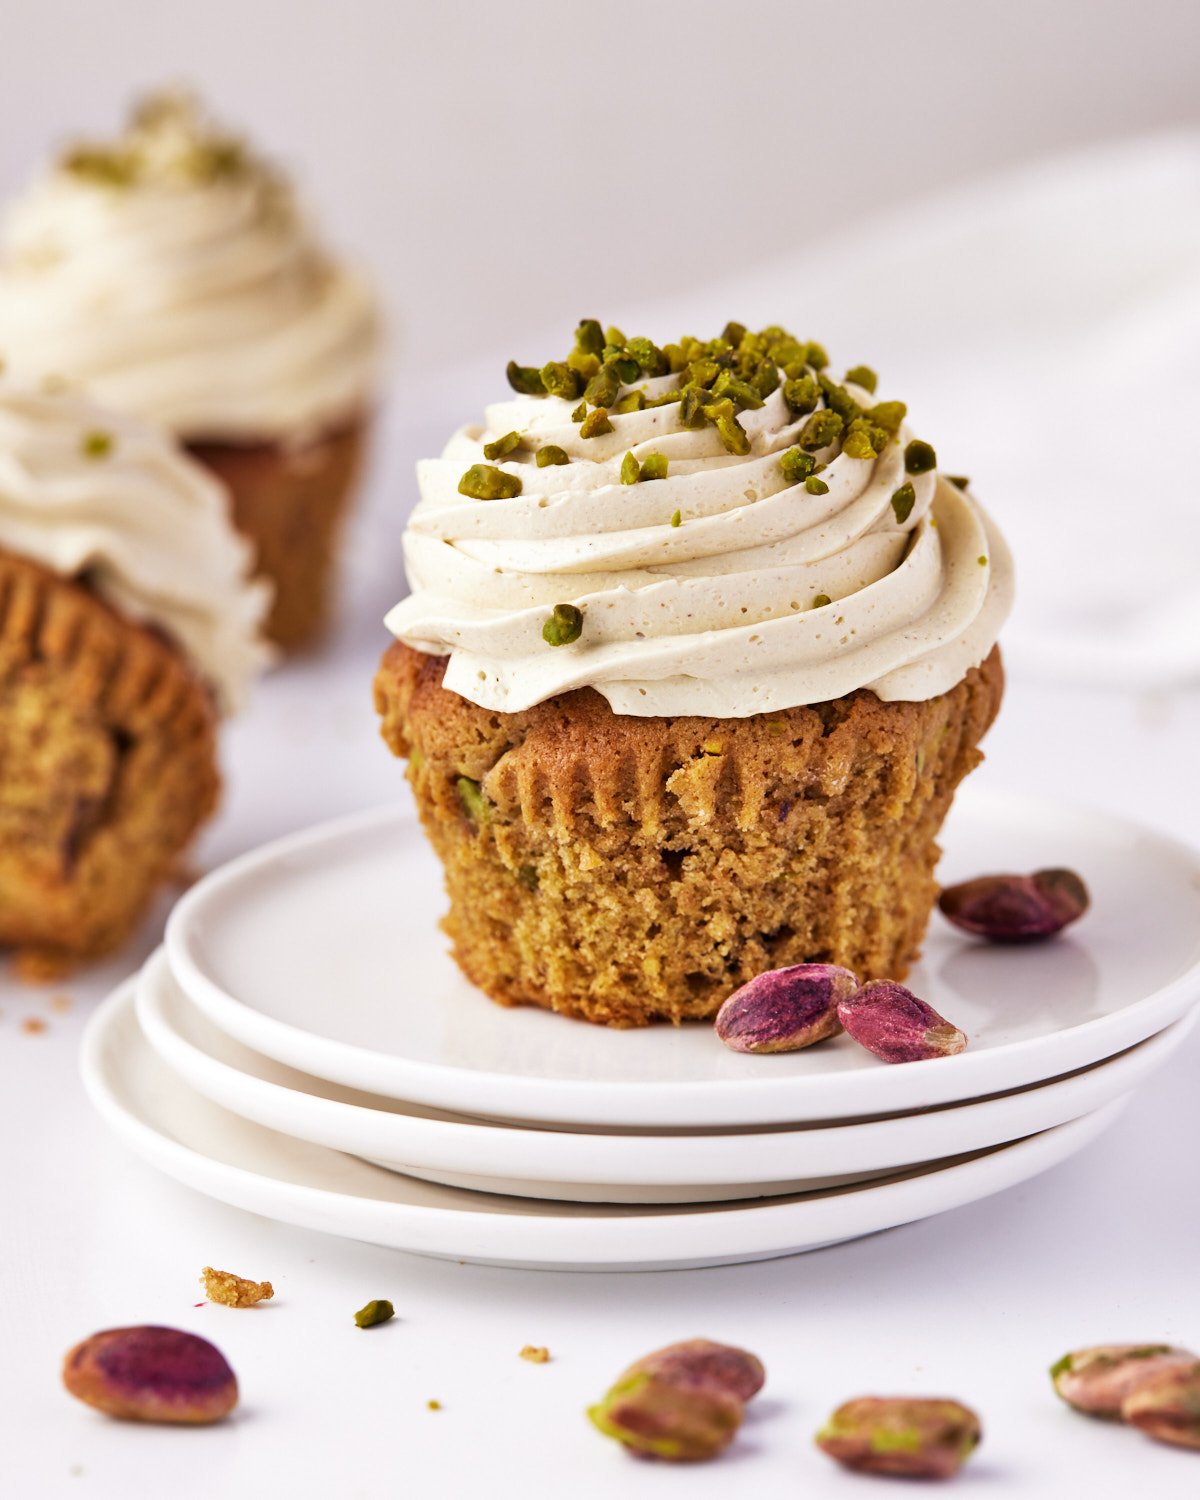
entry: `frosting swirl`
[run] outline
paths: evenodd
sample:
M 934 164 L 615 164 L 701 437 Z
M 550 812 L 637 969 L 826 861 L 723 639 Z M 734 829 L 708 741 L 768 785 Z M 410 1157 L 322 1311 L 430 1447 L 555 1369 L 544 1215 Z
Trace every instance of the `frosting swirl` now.
M 686 427 L 678 403 L 609 414 L 610 431 L 583 438 L 570 398 L 523 395 L 487 408 L 485 429 L 465 428 L 453 437 L 441 458 L 418 464 L 420 497 L 405 534 L 405 559 L 412 593 L 387 615 L 388 629 L 415 648 L 449 657 L 444 686 L 485 708 L 515 712 L 574 687 L 594 686 L 620 714 L 738 717 L 823 701 L 866 687 L 885 700 L 924 700 L 949 690 L 988 655 L 1012 601 L 1011 555 L 996 527 L 968 492 L 938 475 L 932 452 L 901 426 L 879 451 L 835 440 L 810 454 L 819 471 L 808 483 L 792 479 L 781 459 L 812 427 L 788 405 L 781 382 L 757 408 L 739 412 L 745 452 L 730 452 L 715 426 Z M 458 491 L 464 470 L 484 459 L 483 446 L 513 431 L 522 443 L 492 466 L 519 481 L 519 494 L 482 502 Z M 565 602 L 582 615 L 580 638 L 556 648 L 542 634 L 549 611 Z M 654 453 L 667 459 L 666 478 L 622 484 L 622 465 Z M 651 401 L 680 383 L 677 374 L 632 381 Z M 872 392 L 850 382 L 836 392 L 869 413 Z M 535 452 L 548 444 L 562 448 L 570 461 L 537 466 Z M 815 409 L 828 409 L 830 382 Z
M 252 678 L 269 662 L 270 651 L 258 634 L 270 600 L 270 585 L 250 579 L 252 547 L 232 529 L 224 489 L 184 453 L 163 429 L 103 409 L 73 394 L 37 393 L 0 380 L 0 547 L 70 577 L 83 576 L 96 593 L 136 621 L 153 624 L 177 641 L 212 685 L 224 710 L 240 707 Z
M 6 217 L 0 261 L 0 349 L 12 374 L 32 378 L 53 374 L 85 381 L 102 401 L 161 422 L 188 440 L 300 440 L 350 419 L 371 398 L 379 352 L 379 320 L 372 294 L 358 274 L 327 257 L 279 172 L 212 127 L 187 97 L 164 96 L 141 105 L 125 134 L 111 147 L 77 147 L 13 204 Z

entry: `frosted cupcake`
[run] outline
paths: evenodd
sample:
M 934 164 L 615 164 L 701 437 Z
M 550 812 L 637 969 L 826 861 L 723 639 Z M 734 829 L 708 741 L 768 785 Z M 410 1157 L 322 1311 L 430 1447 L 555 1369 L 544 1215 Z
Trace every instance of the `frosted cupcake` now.
M 229 488 L 237 524 L 257 548 L 258 565 L 277 590 L 268 629 L 275 641 L 292 648 L 314 639 L 327 619 L 339 529 L 363 458 L 379 352 L 379 322 L 373 297 L 361 277 L 326 254 L 280 173 L 209 122 L 191 99 L 173 95 L 150 99 L 134 112 L 125 133 L 111 144 L 76 146 L 10 207 L 0 247 L 0 352 L 18 377 L 66 376 L 83 381 L 103 402 L 166 424 Z
M 77 396 L 34 393 L 0 380 L 0 947 L 15 950 L 27 967 L 53 969 L 110 951 L 126 938 L 217 799 L 217 716 L 238 706 L 268 654 L 259 632 L 269 604 L 269 584 L 250 581 L 250 546 L 232 527 L 222 487 L 158 428 L 101 409 Z
M 417 470 L 421 496 L 405 537 L 411 594 L 387 618 L 395 637 L 375 681 L 385 740 L 407 765 L 424 826 L 444 864 L 451 909 L 445 923 L 463 972 L 502 1004 L 534 1004 L 616 1026 L 711 1016 L 731 990 L 765 969 L 807 961 L 832 961 L 867 977 L 902 977 L 918 952 L 936 892 L 937 835 L 959 780 L 974 767 L 1003 691 L 996 637 L 1012 600 L 1012 566 L 1003 538 L 962 483 L 940 475 L 933 446 L 908 430 L 904 404 L 875 397 L 876 375 L 862 365 L 833 380 L 824 350 L 773 327 L 757 335 L 731 323 L 719 339 L 658 347 L 584 321 L 569 357 L 538 369 L 509 366 L 514 393 Z

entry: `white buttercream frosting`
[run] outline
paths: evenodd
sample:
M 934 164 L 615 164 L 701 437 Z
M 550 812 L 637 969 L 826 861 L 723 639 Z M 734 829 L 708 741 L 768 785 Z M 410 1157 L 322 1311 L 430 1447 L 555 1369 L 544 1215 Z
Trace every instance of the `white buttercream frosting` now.
M 213 127 L 187 97 L 167 96 L 142 105 L 124 136 L 110 147 L 77 147 L 11 205 L 0 239 L 0 355 L 18 376 L 60 375 L 84 381 L 102 401 L 164 423 L 186 440 L 303 440 L 352 418 L 372 400 L 381 332 L 375 300 L 359 273 L 329 258 L 280 173 Z
M 952 688 L 989 654 L 1012 601 L 1012 557 L 998 529 L 970 494 L 931 471 L 906 473 L 907 428 L 874 458 L 851 457 L 835 443 L 816 453 L 825 494 L 788 481 L 780 462 L 810 418 L 792 414 L 779 387 L 761 407 L 739 415 L 750 444 L 745 457 L 727 452 L 715 427 L 684 428 L 675 404 L 610 416 L 612 432 L 585 439 L 571 415 L 574 401 L 517 395 L 486 410 L 486 428 L 465 428 L 453 437 L 441 458 L 418 464 L 420 497 L 405 534 L 405 556 L 411 594 L 388 614 L 387 625 L 403 642 L 449 659 L 444 686 L 484 708 L 516 712 L 561 692 L 591 685 L 621 714 L 738 717 L 832 699 L 864 687 L 886 700 L 926 700 Z M 493 463 L 522 482 L 519 496 L 485 501 L 467 498 L 457 490 L 465 469 L 484 460 L 483 445 L 512 430 L 522 434 L 522 448 Z M 542 628 L 555 604 L 571 604 L 583 614 L 580 638 L 569 645 L 548 646 Z M 622 485 L 619 474 L 625 454 L 666 456 L 667 478 Z M 550 443 L 563 448 L 571 462 L 538 468 L 534 450 Z M 633 384 L 653 396 L 677 383 L 666 376 Z M 914 491 L 909 514 L 892 497 L 907 483 Z M 853 384 L 847 389 L 866 408 L 875 397 Z
M 134 621 L 154 625 L 177 642 L 213 687 L 224 710 L 240 707 L 251 681 L 271 658 L 260 632 L 270 602 L 270 584 L 251 580 L 252 548 L 232 527 L 225 490 L 160 427 L 98 407 L 77 395 L 34 392 L 3 379 L 0 383 L 0 550 L 31 559 L 65 576 L 83 578 L 97 593 Z

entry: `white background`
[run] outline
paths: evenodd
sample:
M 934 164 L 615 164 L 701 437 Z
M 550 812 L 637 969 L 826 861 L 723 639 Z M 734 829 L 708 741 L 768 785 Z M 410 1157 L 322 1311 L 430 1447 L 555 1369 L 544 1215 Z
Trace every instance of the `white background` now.
M 439 1497 L 808 1495 L 879 1494 L 878 1483 L 841 1477 L 810 1445 L 811 1433 L 840 1399 L 867 1390 L 926 1390 L 967 1399 L 984 1415 L 986 1444 L 960 1483 L 964 1491 L 1030 1497 L 1198 1494 L 1200 1461 L 1068 1414 L 1051 1395 L 1044 1368 L 1068 1347 L 1109 1339 L 1200 1341 L 1194 1295 L 1200 1040 L 1195 1037 L 1106 1139 L 1046 1178 L 934 1221 L 807 1257 L 743 1268 L 635 1277 L 539 1275 L 423 1261 L 275 1226 L 208 1202 L 144 1168 L 100 1131 L 74 1074 L 79 1031 L 95 1001 L 154 943 L 157 919 L 131 951 L 94 974 L 45 991 L 0 985 L 0 1496 L 26 1497 Z M 922 190 L 1057 147 L 1187 120 L 1195 107 L 1200 8 L 1187 3 L 861 6 L 851 10 L 788 4 L 613 7 L 338 4 L 53 4 L 8 6 L 0 49 L 0 184 L 12 188 L 43 148 L 75 123 L 103 125 L 137 85 L 187 74 L 302 173 L 339 237 L 373 263 L 399 316 L 401 376 L 367 505 L 354 532 L 344 619 L 327 652 L 274 677 L 226 738 L 227 804 L 197 853 L 202 867 L 307 821 L 401 796 L 401 772 L 376 739 L 368 682 L 384 639 L 378 621 L 400 590 L 397 550 L 417 455 L 432 452 L 485 388 L 426 377 L 430 365 L 510 346 L 520 331 L 675 295 L 889 206 L 903 212 Z M 1200 841 L 1195 771 L 1200 692 L 1149 693 L 1049 686 L 1018 673 L 988 747 L 991 784 L 1090 801 Z M 729 1457 L 703 1470 L 639 1465 L 591 1432 L 580 1411 L 634 1355 L 696 1333 L 747 1344 L 765 1359 L 771 1381 Z M 169 1322 L 215 1338 L 240 1374 L 244 1401 L 236 1421 L 199 1433 L 114 1424 L 72 1403 L 57 1386 L 60 1355 L 84 1333 L 125 1322 Z M 276 1303 L 248 1314 L 193 1305 L 205 1262 L 276 1282 Z M 395 1301 L 398 1321 L 367 1336 L 350 1325 L 351 1311 L 376 1295 Z M 549 1344 L 555 1360 L 539 1368 L 516 1359 L 524 1342 Z M 48 1022 L 40 1036 L 19 1029 L 28 1016 Z

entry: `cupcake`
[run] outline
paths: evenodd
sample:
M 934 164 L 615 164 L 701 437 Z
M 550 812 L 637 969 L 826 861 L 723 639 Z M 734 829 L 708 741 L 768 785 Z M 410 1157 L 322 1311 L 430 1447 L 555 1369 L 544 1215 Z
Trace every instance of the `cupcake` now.
M 250 547 L 229 522 L 227 497 L 213 478 L 183 454 L 168 434 L 133 417 L 109 413 L 75 395 L 32 392 L 0 380 L 0 942 L 34 973 L 102 955 L 125 940 L 216 800 L 219 783 L 215 752 L 218 715 L 238 706 L 268 653 L 258 634 L 269 603 L 269 584 L 250 581 Z
M 379 321 L 372 296 L 359 275 L 329 259 L 279 171 L 209 123 L 192 99 L 171 95 L 151 99 L 135 110 L 124 134 L 113 143 L 72 147 L 10 209 L 0 241 L 0 347 L 10 371 L 21 377 L 65 376 L 84 381 L 103 402 L 164 424 L 229 488 L 236 523 L 256 547 L 259 570 L 276 585 L 268 634 L 287 649 L 313 641 L 328 618 L 339 529 L 363 459 L 379 346 Z
M 995 639 L 1012 600 L 1012 565 L 1004 541 L 962 481 L 939 474 L 934 447 L 908 430 L 904 403 L 876 398 L 876 374 L 860 365 L 833 379 L 824 350 L 776 328 L 658 346 L 586 320 L 568 357 L 538 369 L 509 365 L 510 395 L 418 469 L 420 496 L 404 538 L 411 594 L 386 619 L 395 637 L 376 676 L 376 700 L 387 745 L 404 758 L 425 829 L 444 865 L 450 909 L 444 923 L 463 973 L 501 1004 L 533 1004 L 616 1027 L 711 1017 L 731 991 L 763 970 L 814 960 L 844 965 L 864 978 L 902 978 L 918 952 L 936 891 L 937 836 L 958 782 L 982 759 L 977 745 L 997 712 L 1004 682 Z

